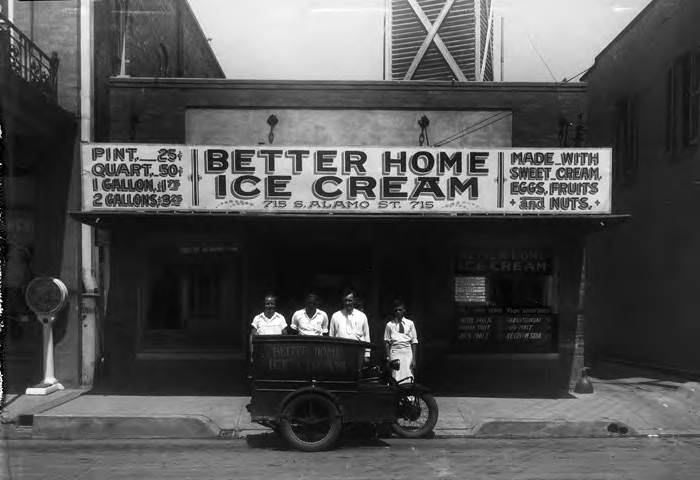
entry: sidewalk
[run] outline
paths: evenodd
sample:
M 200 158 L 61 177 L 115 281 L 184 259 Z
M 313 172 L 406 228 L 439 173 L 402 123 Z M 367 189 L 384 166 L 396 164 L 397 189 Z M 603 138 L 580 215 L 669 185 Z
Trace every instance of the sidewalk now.
M 438 397 L 439 419 L 435 429 L 437 437 L 576 437 L 700 435 L 700 385 L 644 371 L 642 376 L 629 367 L 619 366 L 612 369 L 608 365 L 603 379 L 593 376 L 594 394 L 572 394 L 567 398 L 546 398 Z M 6 426 L 33 438 L 59 438 L 66 439 L 89 438 L 237 438 L 268 432 L 267 428 L 251 423 L 245 407 L 250 397 L 236 396 L 142 396 L 96 395 L 76 390 L 67 390 L 44 397 L 6 397 L 6 407 L 2 414 L 4 423 L 15 424 Z

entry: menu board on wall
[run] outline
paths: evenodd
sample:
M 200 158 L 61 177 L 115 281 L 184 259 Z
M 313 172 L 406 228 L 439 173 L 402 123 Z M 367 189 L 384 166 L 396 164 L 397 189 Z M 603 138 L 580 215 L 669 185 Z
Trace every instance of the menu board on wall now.
M 555 321 L 555 317 L 549 308 L 509 308 L 477 307 L 464 309 L 460 314 L 457 321 L 457 342 L 462 349 L 479 351 L 487 349 L 492 352 L 523 351 L 546 351 L 552 346 Z
M 487 279 L 483 276 L 455 276 L 455 302 L 462 303 L 487 303 Z

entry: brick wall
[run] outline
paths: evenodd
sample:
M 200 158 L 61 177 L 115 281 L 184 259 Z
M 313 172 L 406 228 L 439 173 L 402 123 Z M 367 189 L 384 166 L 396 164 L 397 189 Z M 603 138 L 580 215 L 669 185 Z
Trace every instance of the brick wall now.
M 223 78 L 224 74 L 186 0 L 130 0 L 127 23 L 126 75 L 133 77 L 168 77 Z M 96 139 L 103 140 L 107 138 L 109 115 L 107 81 L 109 77 L 119 75 L 122 52 L 121 37 L 122 19 L 116 0 L 100 0 L 95 5 L 95 90 L 96 118 L 95 131 Z
M 700 30 L 696 27 L 700 14 L 700 3 L 695 0 L 656 0 L 596 59 L 596 64 L 586 77 L 589 87 L 590 139 L 595 146 L 615 145 L 616 119 L 615 104 L 632 98 L 636 103 L 637 142 L 636 173 L 626 182 L 617 181 L 613 194 L 613 203 L 618 211 L 631 214 L 631 221 L 598 237 L 592 237 L 589 249 L 589 344 L 602 354 L 657 365 L 700 372 L 700 358 L 694 341 L 700 334 L 697 318 L 700 302 L 695 286 L 700 264 L 697 246 L 700 241 L 700 226 L 696 211 L 700 173 L 700 155 L 696 146 L 666 152 L 666 76 L 669 68 L 679 55 L 700 45 Z M 616 176 L 620 179 L 621 156 L 615 150 Z
M 15 1 L 14 22 L 22 31 L 48 55 L 55 51 L 58 55 L 59 60 L 58 83 L 58 102 L 65 109 L 73 113 L 78 113 L 79 107 L 79 0 L 64 0 L 49 2 L 23 2 Z
M 366 109 L 489 110 L 512 110 L 513 145 L 537 147 L 558 146 L 559 120 L 563 117 L 574 120 L 579 113 L 585 113 L 585 84 L 570 84 L 472 83 L 455 85 L 444 82 L 418 82 L 409 84 L 394 82 L 293 82 L 212 80 L 142 79 L 111 79 L 110 84 L 110 141 L 161 142 L 185 143 L 185 112 L 188 106 L 219 108 L 300 108 Z
M 193 13 L 187 2 L 184 2 L 182 19 L 183 21 L 183 44 L 187 46 L 184 52 L 184 64 L 182 77 L 191 78 L 224 78 L 224 74 L 199 23 Z
M 188 77 L 199 78 L 224 77 L 220 67 L 197 21 L 185 0 L 131 0 L 128 5 L 126 55 L 126 75 L 134 77 Z M 101 74 L 105 76 L 118 75 L 122 52 L 121 33 L 121 17 L 117 3 L 113 0 L 101 0 L 96 6 L 95 22 L 96 38 L 100 51 L 107 54 L 108 59 L 100 59 Z

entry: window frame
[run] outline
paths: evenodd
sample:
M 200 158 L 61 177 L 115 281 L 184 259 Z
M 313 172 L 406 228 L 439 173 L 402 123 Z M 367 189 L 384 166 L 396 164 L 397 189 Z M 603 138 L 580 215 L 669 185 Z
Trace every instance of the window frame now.
M 615 138 L 615 163 L 619 174 L 615 175 L 621 185 L 632 185 L 636 179 L 639 167 L 638 160 L 639 127 L 637 117 L 638 100 L 636 96 L 632 96 L 623 99 L 617 102 L 616 107 Z
M 700 46 L 687 51 L 675 58 L 667 70 L 665 94 L 666 98 L 666 126 L 665 151 L 672 154 L 679 150 L 695 147 L 700 143 Z

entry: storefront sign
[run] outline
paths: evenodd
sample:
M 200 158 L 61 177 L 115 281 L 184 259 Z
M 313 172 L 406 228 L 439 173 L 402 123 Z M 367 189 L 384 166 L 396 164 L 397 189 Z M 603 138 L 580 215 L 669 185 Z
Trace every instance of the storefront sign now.
M 611 212 L 611 149 L 468 149 L 348 147 L 209 146 L 112 144 L 85 144 L 82 149 L 83 207 L 85 211 L 119 210 L 124 211 L 214 211 L 264 213 L 351 214 L 598 214 Z

